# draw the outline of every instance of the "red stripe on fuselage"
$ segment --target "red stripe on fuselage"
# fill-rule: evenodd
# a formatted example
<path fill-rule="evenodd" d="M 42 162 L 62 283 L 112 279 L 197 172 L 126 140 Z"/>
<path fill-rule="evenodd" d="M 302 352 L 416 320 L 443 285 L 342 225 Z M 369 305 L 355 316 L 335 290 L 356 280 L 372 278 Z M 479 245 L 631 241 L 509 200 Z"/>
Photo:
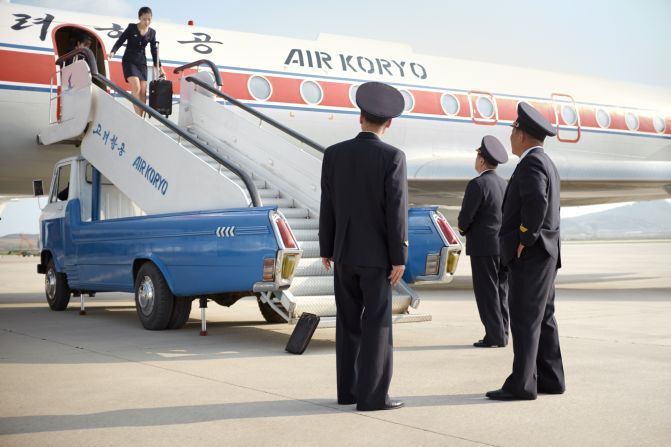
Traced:
<path fill-rule="evenodd" d="M 221 72 L 223 86 L 222 87 L 222 91 L 239 100 L 254 100 L 254 99 L 249 92 L 248 81 L 252 74 L 226 72 Z"/>
<path fill-rule="evenodd" d="M 416 113 L 434 115 L 444 115 L 444 112 L 441 103 L 442 94 L 439 92 L 419 90 L 408 90 L 412 95 L 414 99 L 414 105 L 412 109 L 412 113 Z"/>
<path fill-rule="evenodd" d="M 48 53 L 35 53 L 1 49 L 0 54 L 0 81 L 16 83 L 36 84 L 48 86 L 56 70 L 54 54 Z M 471 118 L 471 107 L 468 93 L 444 91 L 407 89 L 414 97 L 413 114 L 447 117 L 441 103 L 443 94 L 450 93 L 458 100 L 460 108 L 455 117 L 464 118 Z M 263 102 L 306 105 L 299 89 L 304 79 L 294 77 L 272 76 L 263 76 L 271 83 L 273 91 L 270 98 Z M 601 129 L 596 120 L 596 111 L 601 107 L 610 114 L 611 122 L 607 130 L 629 131 L 625 119 L 627 109 L 614 106 L 602 107 L 576 104 L 577 111 L 580 115 L 581 128 Z M 336 107 L 356 110 L 349 97 L 351 86 L 355 83 L 321 80 L 312 80 L 321 86 L 323 93 L 323 99 L 316 107 Z M 235 98 L 245 101 L 255 101 L 248 89 L 248 80 L 254 74 L 235 72 L 220 72 L 223 83 L 222 90 Z M 495 96 L 499 121 L 513 121 L 517 118 L 516 107 L 520 99 Z M 666 125 L 664 132 L 660 133 L 655 130 L 652 117 L 632 111 L 637 115 L 639 122 L 638 132 L 659 135 L 671 135 L 671 117 L 664 117 Z M 532 104 L 555 126 L 557 121 L 552 103 L 549 98 L 545 101 L 522 99 Z M 108 63 L 111 80 L 122 88 L 131 89 L 124 79 L 120 61 L 115 60 Z M 179 75 L 173 74 L 173 67 L 165 67 L 167 78 L 173 81 L 175 95 L 179 94 Z M 480 95 L 472 94 L 475 119 L 481 118 L 475 103 Z M 565 124 L 559 108 L 559 122 Z M 188 69 L 187 74 L 195 73 L 196 69 Z"/>
<path fill-rule="evenodd" d="M 351 84 L 325 81 L 317 81 L 322 88 L 324 95 L 323 99 L 319 105 L 327 107 L 335 107 L 352 108 L 355 106 L 351 103 L 349 95 Z"/>
<path fill-rule="evenodd" d="M 50 85 L 50 81 L 52 76 L 56 71 L 54 55 L 50 54 L 40 54 L 6 50 L 0 50 L 0 81 Z"/>

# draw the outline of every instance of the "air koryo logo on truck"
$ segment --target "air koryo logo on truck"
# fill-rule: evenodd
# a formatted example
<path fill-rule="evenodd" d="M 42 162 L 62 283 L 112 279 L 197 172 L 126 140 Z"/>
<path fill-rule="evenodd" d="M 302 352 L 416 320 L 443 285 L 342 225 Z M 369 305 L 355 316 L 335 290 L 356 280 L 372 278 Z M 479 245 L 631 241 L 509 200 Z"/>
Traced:
<path fill-rule="evenodd" d="M 344 72 L 376 74 L 395 77 L 408 78 L 427 79 L 427 71 L 425 67 L 418 63 L 409 61 L 379 58 L 380 57 L 371 58 L 359 55 L 353 55 L 340 53 L 334 57 L 329 53 L 321 51 L 299 49 L 293 48 L 289 53 L 285 60 L 284 65 L 297 65 L 304 67 L 316 68 L 334 70 L 340 70 Z"/>
<path fill-rule="evenodd" d="M 165 196 L 168 188 L 168 181 L 164 178 L 149 163 L 140 156 L 137 156 L 133 162 L 132 166 L 141 174 L 143 175 L 145 179 L 163 195 Z"/>

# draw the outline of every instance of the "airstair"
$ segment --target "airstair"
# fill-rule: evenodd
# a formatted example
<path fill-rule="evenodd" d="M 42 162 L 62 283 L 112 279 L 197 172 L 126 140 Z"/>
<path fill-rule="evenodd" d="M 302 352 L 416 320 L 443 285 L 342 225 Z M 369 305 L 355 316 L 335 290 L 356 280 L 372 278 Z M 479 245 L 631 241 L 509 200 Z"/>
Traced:
<path fill-rule="evenodd" d="M 79 95 L 75 114 L 78 125 L 56 126 L 46 130 L 39 137 L 45 144 L 58 141 L 81 141 L 82 154 L 146 213 L 199 210 L 246 206 L 276 206 L 287 220 L 303 253 L 290 288 L 279 292 L 261 292 L 257 296 L 261 312 L 267 321 L 295 323 L 304 311 L 322 316 L 320 326 L 334 326 L 336 311 L 332 271 L 326 272 L 319 257 L 318 224 L 322 147 L 223 93 L 218 69 L 210 61 L 202 60 L 177 68 L 176 73 L 207 64 L 212 70 L 183 75 L 180 82 L 179 122 L 167 120 L 142 104 L 153 120 L 142 119 L 108 92 L 112 91 L 134 103 L 131 96 L 95 71 L 95 64 L 80 61 L 63 69 L 62 79 L 71 74 L 65 71 L 71 66 L 72 78 L 82 77 L 81 82 L 72 84 L 73 95 Z M 419 296 L 402 281 L 393 292 L 392 314 L 394 322 L 413 322 L 430 320 L 432 316 L 409 310 L 419 306 Z M 69 116 L 65 109 L 69 100 L 63 99 L 63 116 Z M 119 154 L 119 143 L 125 143 L 125 154 Z M 104 90 L 91 83 L 91 78 L 104 85 Z M 111 147 L 112 135 L 117 136 L 116 147 Z M 91 70 L 87 87 L 84 71 Z M 85 103 L 90 91 L 88 110 Z"/>

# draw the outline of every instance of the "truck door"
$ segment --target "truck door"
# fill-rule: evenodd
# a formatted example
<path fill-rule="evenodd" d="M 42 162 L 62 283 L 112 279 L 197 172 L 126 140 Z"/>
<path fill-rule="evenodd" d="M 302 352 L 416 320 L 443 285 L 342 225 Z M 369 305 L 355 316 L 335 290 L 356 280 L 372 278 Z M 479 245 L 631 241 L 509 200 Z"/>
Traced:
<path fill-rule="evenodd" d="M 43 211 L 41 218 L 41 230 L 43 247 L 51 251 L 58 271 L 63 271 L 64 266 L 65 250 L 64 218 L 70 192 L 70 184 L 72 168 L 69 162 L 56 167 L 52 180 L 51 191 L 49 197 L 49 202 Z"/>

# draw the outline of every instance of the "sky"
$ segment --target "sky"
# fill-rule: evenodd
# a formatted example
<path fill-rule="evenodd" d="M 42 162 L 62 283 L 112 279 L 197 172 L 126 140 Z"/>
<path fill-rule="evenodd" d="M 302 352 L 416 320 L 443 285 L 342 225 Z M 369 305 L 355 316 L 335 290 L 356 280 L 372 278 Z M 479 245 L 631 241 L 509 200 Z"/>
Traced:
<path fill-rule="evenodd" d="M 336 2 L 317 2 L 313 0 L 250 0 L 240 1 L 220 0 L 192 1 L 186 6 L 184 1 L 164 0 L 159 2 L 123 0 L 25 0 L 13 2 L 108 15 L 125 16 L 132 22 L 141 6 L 151 6 L 155 21 L 182 23 L 192 20 L 200 26 L 315 40 L 320 32 L 375 39 L 409 44 L 415 52 L 457 58 L 533 67 L 548 70 L 671 87 L 671 0 L 563 0 L 555 2 L 536 0 L 486 0 L 470 1 L 440 0 L 384 1 L 340 0 Z M 9 203 L 0 222 L 0 235 L 18 232 L 38 233 L 39 205 L 35 199 Z M 564 217 L 602 210 L 609 205 L 562 210 Z"/>

